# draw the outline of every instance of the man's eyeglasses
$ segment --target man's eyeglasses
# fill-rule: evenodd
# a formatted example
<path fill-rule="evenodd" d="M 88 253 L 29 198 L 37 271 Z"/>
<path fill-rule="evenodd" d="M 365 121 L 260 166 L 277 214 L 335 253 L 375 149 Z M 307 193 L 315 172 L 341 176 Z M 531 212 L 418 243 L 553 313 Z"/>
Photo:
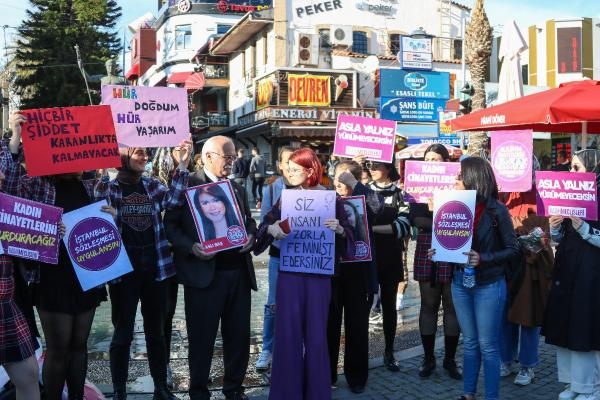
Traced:
<path fill-rule="evenodd" d="M 371 169 L 375 169 L 381 166 L 383 164 L 379 162 L 367 161 L 365 164 L 366 168 Z"/>
<path fill-rule="evenodd" d="M 222 154 L 215 152 L 208 152 L 208 153 L 217 155 L 221 157 L 226 161 L 228 162 L 232 162 L 236 160 L 238 156 L 234 155 L 228 155 Z"/>

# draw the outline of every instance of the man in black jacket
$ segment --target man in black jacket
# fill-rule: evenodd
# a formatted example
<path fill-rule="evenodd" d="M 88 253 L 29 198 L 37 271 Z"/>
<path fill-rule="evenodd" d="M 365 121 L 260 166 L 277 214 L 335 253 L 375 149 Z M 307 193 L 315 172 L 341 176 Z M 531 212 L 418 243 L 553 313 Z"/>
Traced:
<path fill-rule="evenodd" d="M 164 217 L 167 236 L 173 246 L 178 278 L 184 286 L 185 311 L 189 346 L 190 400 L 208 400 L 211 392 L 207 388 L 215 340 L 220 321 L 225 367 L 223 385 L 223 392 L 227 399 L 238 400 L 247 399 L 242 386 L 249 359 L 250 329 L 250 292 L 257 289 L 254 269 L 249 251 L 253 247 L 256 224 L 251 215 L 246 191 L 235 182 L 231 182 L 232 187 L 243 218 L 249 241 L 242 247 L 224 250 L 215 254 L 207 254 L 200 240 L 189 205 L 167 212 Z M 207 140 L 202 150 L 203 169 L 191 175 L 189 179 L 189 187 L 226 179 L 231 173 L 233 163 L 236 158 L 234 144 L 228 137 L 216 136 Z"/>
<path fill-rule="evenodd" d="M 250 161 L 245 158 L 245 149 L 241 148 L 237 150 L 238 157 L 233 164 L 232 173 L 234 181 L 239 184 L 246 190 L 246 183 L 249 172 Z"/>

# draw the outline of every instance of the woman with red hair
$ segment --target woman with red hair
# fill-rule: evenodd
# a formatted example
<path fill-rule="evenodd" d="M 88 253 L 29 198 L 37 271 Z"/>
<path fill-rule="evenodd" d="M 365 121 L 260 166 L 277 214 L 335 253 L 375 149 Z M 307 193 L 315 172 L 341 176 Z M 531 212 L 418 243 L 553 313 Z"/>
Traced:
<path fill-rule="evenodd" d="M 275 318 L 276 333 L 274 344 L 270 393 L 268 397 L 272 400 L 313 399 L 326 400 L 331 398 L 327 330 L 328 313 L 331 294 L 331 277 L 326 275 L 295 273 L 279 271 L 276 294 L 277 314 L 286 318 Z M 307 190 L 327 190 L 320 183 L 322 167 L 317 155 L 310 148 L 302 148 L 293 152 L 288 161 L 288 182 L 294 189 Z M 355 254 L 351 227 L 348 222 L 341 198 L 336 195 L 336 218 L 325 219 L 323 225 L 336 233 L 336 264 L 343 254 Z M 288 235 L 280 228 L 281 210 L 281 198 L 265 216 L 257 233 L 256 255 L 265 250 L 273 240 L 285 239 Z"/>

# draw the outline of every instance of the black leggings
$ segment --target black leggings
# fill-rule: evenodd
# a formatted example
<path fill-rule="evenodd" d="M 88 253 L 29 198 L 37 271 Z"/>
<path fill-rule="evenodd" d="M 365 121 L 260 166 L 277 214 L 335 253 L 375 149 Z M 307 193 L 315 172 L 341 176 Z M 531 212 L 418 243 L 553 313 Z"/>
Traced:
<path fill-rule="evenodd" d="M 437 328 L 438 314 L 441 302 L 443 305 L 443 323 L 445 336 L 459 336 L 460 330 L 452 300 L 451 287 L 451 282 L 442 283 L 438 283 L 432 287 L 430 282 L 419 282 L 421 303 L 419 318 L 419 326 L 421 335 L 435 335 Z"/>
<path fill-rule="evenodd" d="M 46 343 L 46 354 L 42 373 L 46 400 L 61 400 L 65 380 L 69 389 L 69 398 L 82 398 L 83 396 L 88 361 L 87 342 L 95 313 L 95 308 L 76 315 L 45 311 L 40 309 L 38 311 Z"/>
<path fill-rule="evenodd" d="M 380 297 L 383 321 L 383 326 L 385 345 L 385 351 L 393 351 L 397 325 L 397 318 L 396 299 L 398 287 L 398 282 L 394 283 L 380 283 Z"/>

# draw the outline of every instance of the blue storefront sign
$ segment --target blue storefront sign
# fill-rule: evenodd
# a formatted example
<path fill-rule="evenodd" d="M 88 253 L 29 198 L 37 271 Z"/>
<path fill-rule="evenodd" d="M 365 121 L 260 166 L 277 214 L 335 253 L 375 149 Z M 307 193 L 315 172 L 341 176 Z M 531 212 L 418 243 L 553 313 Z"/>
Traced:
<path fill-rule="evenodd" d="M 461 147 L 461 138 L 457 135 L 449 135 L 442 137 L 410 137 L 406 140 L 408 145 L 423 144 L 432 144 L 436 143 L 448 145 L 456 147 Z M 468 134 L 464 134 L 464 146 L 468 146 Z"/>
<path fill-rule="evenodd" d="M 380 100 L 380 110 L 381 118 L 403 122 L 434 122 L 438 121 L 440 111 L 444 110 L 446 100 L 436 99 L 428 99 L 407 97 L 393 98 L 382 97 Z"/>
<path fill-rule="evenodd" d="M 382 69 L 380 71 L 380 97 L 391 98 L 409 97 L 416 98 L 441 99 L 448 100 L 450 97 L 450 76 L 448 72 L 420 71 L 410 71 L 398 69 Z"/>

